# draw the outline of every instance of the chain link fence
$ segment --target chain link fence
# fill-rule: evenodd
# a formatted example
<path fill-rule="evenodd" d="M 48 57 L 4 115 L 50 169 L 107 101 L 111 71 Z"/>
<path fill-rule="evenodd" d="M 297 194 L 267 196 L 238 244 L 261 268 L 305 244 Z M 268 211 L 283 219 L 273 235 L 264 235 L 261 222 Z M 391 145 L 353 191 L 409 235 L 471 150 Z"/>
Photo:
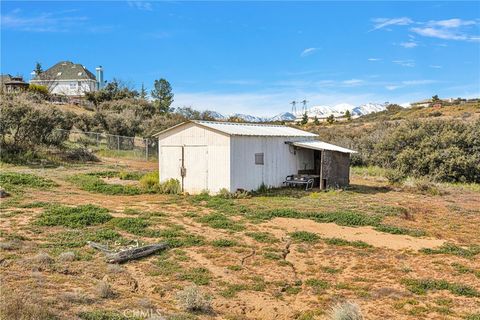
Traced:
<path fill-rule="evenodd" d="M 94 132 L 87 132 L 79 130 L 70 130 L 56 129 L 59 133 L 68 135 L 68 141 L 92 150 L 101 156 L 117 158 L 129 158 L 149 160 L 154 160 L 158 158 L 158 140 L 138 137 L 125 136 Z"/>

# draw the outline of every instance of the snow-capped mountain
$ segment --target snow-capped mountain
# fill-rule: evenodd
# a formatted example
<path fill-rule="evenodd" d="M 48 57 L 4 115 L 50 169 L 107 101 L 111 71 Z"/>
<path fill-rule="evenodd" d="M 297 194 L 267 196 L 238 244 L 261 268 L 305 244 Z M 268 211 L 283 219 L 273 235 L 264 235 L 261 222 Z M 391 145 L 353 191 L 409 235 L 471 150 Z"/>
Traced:
<path fill-rule="evenodd" d="M 363 104 L 359 106 L 354 108 L 350 111 L 353 113 L 351 114 L 356 116 L 360 116 L 375 112 L 379 112 L 385 110 L 388 105 L 388 103 L 378 104 L 380 103 L 366 103 L 368 104 Z"/>
<path fill-rule="evenodd" d="M 385 110 L 388 104 L 389 103 L 368 103 L 356 106 L 346 103 L 342 103 L 331 106 L 327 105 L 322 105 L 314 106 L 306 110 L 307 114 L 310 118 L 316 117 L 320 119 L 322 118 L 326 118 L 331 115 L 337 118 L 340 117 L 344 117 L 347 110 L 349 110 L 352 117 L 357 117 L 371 113 Z M 224 115 L 218 112 L 212 111 L 211 115 L 217 120 L 223 121 L 227 120 L 231 117 L 236 117 L 242 119 L 246 122 L 263 122 L 286 121 L 293 121 L 303 116 L 303 111 L 300 110 L 295 113 L 285 112 L 276 115 L 272 117 L 260 117 L 252 115 L 238 113 L 229 115 Z"/>
<path fill-rule="evenodd" d="M 210 115 L 216 120 L 226 120 L 229 118 L 220 113 L 215 111 L 209 111 Z"/>
<path fill-rule="evenodd" d="M 277 121 L 294 121 L 296 118 L 297 117 L 293 114 L 289 112 L 285 112 L 278 114 L 275 116 L 268 119 L 268 121 L 272 122 Z"/>
<path fill-rule="evenodd" d="M 246 122 L 266 122 L 270 119 L 251 115 L 236 113 L 237 114 L 232 114 L 231 117 L 239 118 L 245 121 Z"/>

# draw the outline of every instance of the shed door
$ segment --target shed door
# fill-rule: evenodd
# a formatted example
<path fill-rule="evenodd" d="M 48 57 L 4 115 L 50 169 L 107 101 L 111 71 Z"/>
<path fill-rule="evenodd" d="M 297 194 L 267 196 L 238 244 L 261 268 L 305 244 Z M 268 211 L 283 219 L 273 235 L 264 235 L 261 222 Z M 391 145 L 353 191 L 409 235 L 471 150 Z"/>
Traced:
<path fill-rule="evenodd" d="M 161 146 L 160 161 L 160 181 L 162 182 L 172 178 L 177 180 L 181 183 L 181 176 L 182 154 L 182 146 Z"/>
<path fill-rule="evenodd" d="M 184 179 L 184 191 L 192 193 L 199 193 L 203 191 L 208 189 L 208 175 L 207 146 L 184 146 L 184 164 L 186 171 Z"/>

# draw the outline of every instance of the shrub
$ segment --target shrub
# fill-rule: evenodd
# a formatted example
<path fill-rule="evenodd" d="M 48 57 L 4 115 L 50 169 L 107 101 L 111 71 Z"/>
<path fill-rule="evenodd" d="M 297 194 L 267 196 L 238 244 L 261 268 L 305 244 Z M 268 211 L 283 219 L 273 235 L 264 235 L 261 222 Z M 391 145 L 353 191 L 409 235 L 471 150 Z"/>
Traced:
<path fill-rule="evenodd" d="M 360 152 L 352 158 L 352 162 L 365 165 L 377 165 L 384 168 L 397 170 L 400 178 L 408 176 L 419 177 L 429 176 L 438 181 L 449 182 L 480 182 L 480 141 L 477 137 L 480 130 L 480 120 L 472 121 L 466 121 L 446 119 L 431 119 L 396 122 L 380 122 L 373 126 L 344 127 L 333 131 L 318 127 L 320 139 L 333 143 L 347 146 Z"/>
<path fill-rule="evenodd" d="M 209 312 L 211 309 L 211 298 L 203 294 L 197 286 L 189 286 L 178 292 L 177 293 L 177 300 L 180 307 L 182 309 L 189 312 Z"/>
<path fill-rule="evenodd" d="M 37 221 L 37 224 L 47 226 L 64 226 L 74 228 L 78 228 L 93 225 L 101 224 L 108 221 L 113 217 L 108 213 L 108 209 L 103 208 L 93 205 L 84 205 L 76 207 L 70 207 L 57 205 L 48 208 L 41 214 Z"/>
<path fill-rule="evenodd" d="M 70 262 L 76 260 L 76 255 L 75 253 L 71 251 L 66 251 L 68 252 L 62 252 L 58 257 L 59 260 L 63 262 Z"/>
<path fill-rule="evenodd" d="M 362 320 L 363 316 L 359 306 L 356 303 L 347 301 L 347 302 L 340 303 L 332 307 L 330 311 L 330 319 L 333 320 Z"/>
<path fill-rule="evenodd" d="M 158 171 L 154 171 L 146 174 L 141 177 L 139 181 L 142 186 L 147 189 L 153 189 L 158 188 L 159 182 L 159 173 Z"/>
<path fill-rule="evenodd" d="M 389 182 L 391 184 L 396 185 L 402 183 L 406 178 L 405 174 L 399 170 L 393 169 L 386 171 L 385 176 Z"/>
<path fill-rule="evenodd" d="M 0 319 L 37 320 L 56 320 L 60 318 L 53 314 L 53 313 L 44 301 L 32 296 L 31 292 L 23 293 L 19 293 L 11 291 L 8 291 L 2 287 L 2 295 L 0 301 Z"/>
<path fill-rule="evenodd" d="M 49 95 L 49 91 L 47 87 L 46 86 L 30 83 L 32 84 L 29 84 L 28 90 L 34 93 L 40 94 L 46 97 Z"/>
<path fill-rule="evenodd" d="M 115 296 L 115 294 L 110 285 L 108 282 L 101 280 L 103 281 L 99 281 L 96 287 L 96 291 L 98 296 L 103 299 L 106 299 L 111 298 Z"/>
<path fill-rule="evenodd" d="M 170 179 L 158 185 L 158 192 L 164 194 L 179 194 L 182 192 L 180 182 L 176 179 Z"/>
<path fill-rule="evenodd" d="M 54 263 L 54 259 L 50 257 L 47 253 L 42 253 L 44 252 L 37 254 L 33 259 L 36 264 L 42 267 L 45 267 L 50 265 Z"/>
<path fill-rule="evenodd" d="M 35 103 L 28 99 L 28 95 L 8 95 L 1 98 L 0 103 L 0 113 L 2 117 L 0 128 L 0 146 L 2 150 L 0 156 L 2 161 L 11 162 L 24 162 L 29 159 L 35 159 L 39 150 L 43 148 L 61 148 L 64 141 L 69 137 L 65 130 L 70 130 L 73 126 L 75 117 L 74 113 L 64 112 L 57 108 L 50 106 Z"/>

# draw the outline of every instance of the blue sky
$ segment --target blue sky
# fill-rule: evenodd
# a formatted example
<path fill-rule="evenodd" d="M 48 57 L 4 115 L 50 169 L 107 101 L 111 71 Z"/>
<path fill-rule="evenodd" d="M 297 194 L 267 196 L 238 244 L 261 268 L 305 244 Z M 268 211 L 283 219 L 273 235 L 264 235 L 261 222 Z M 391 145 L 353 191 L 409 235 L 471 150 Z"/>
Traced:
<path fill-rule="evenodd" d="M 175 106 L 191 106 L 198 109 L 212 109 L 225 113 L 241 112 L 259 115 L 269 115 L 290 110 L 289 101 L 308 99 L 309 106 L 342 103 L 394 102 L 405 103 L 437 94 L 443 97 L 480 97 L 480 2 L 223 2 L 71 1 L 41 2 L 1 1 L 1 72 L 28 76 L 37 60 L 46 68 L 61 60 L 70 60 L 84 65 L 92 71 L 99 65 L 104 66 L 106 79 L 118 78 L 138 88 L 143 84 L 150 89 L 154 80 L 163 77 L 171 82 L 175 95 Z"/>

